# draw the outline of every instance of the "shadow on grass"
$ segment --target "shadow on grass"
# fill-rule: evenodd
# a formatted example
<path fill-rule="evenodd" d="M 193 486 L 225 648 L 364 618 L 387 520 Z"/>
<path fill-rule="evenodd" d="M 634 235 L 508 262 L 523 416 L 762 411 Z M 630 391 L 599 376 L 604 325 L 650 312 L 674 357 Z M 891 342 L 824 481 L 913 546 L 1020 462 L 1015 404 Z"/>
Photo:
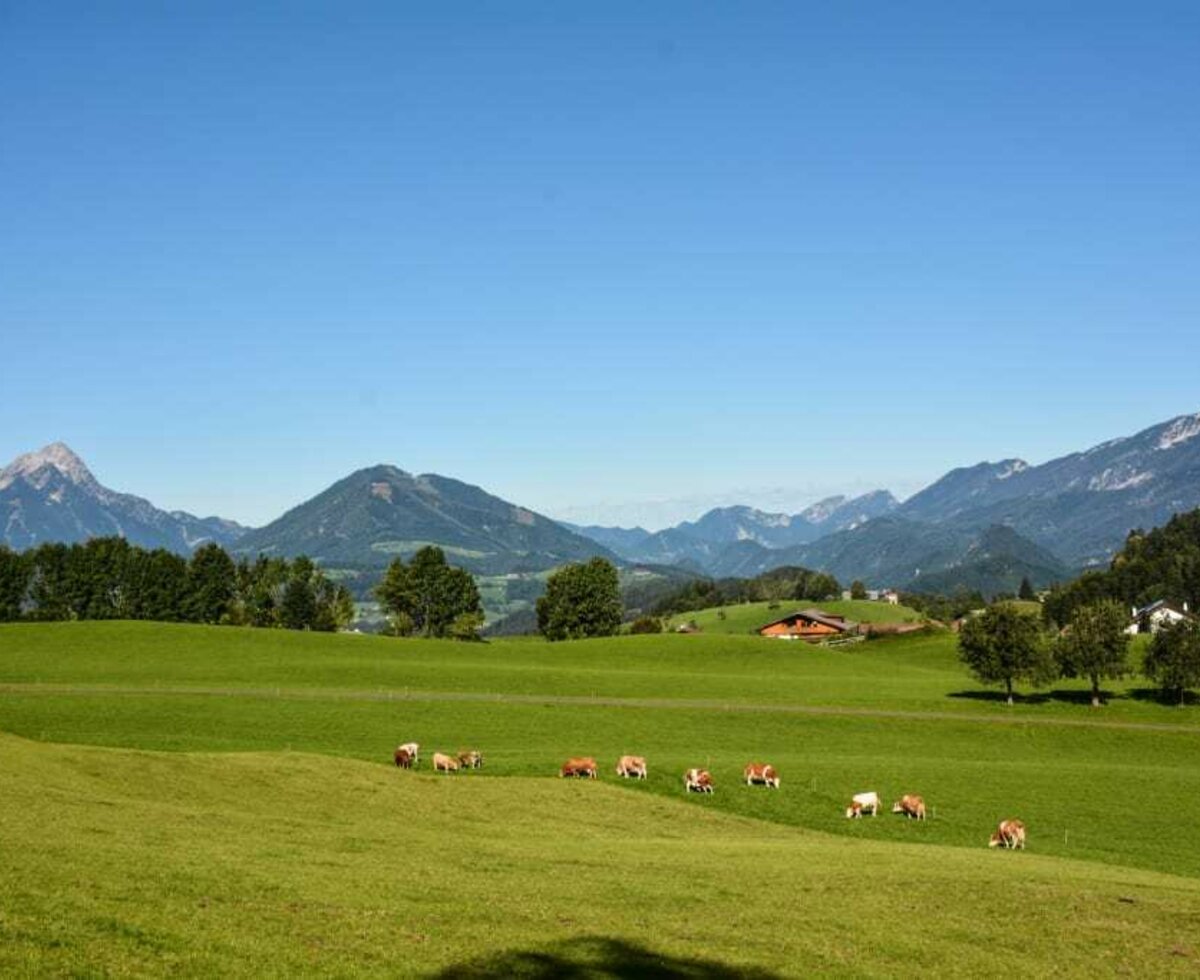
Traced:
<path fill-rule="evenodd" d="M 1167 706 L 1180 706 L 1180 698 L 1178 693 L 1164 694 L 1159 688 L 1137 688 L 1128 690 L 1127 696 L 1138 701 L 1158 703 Z M 1185 706 L 1193 706 L 1200 705 L 1200 694 L 1185 690 L 1182 703 Z"/>
<path fill-rule="evenodd" d="M 1040 705 L 1052 702 L 1077 705 L 1086 707 L 1091 705 L 1091 691 L 1086 689 L 1056 689 L 1048 691 L 1039 691 L 1028 693 L 1014 692 L 1014 705 Z M 1175 693 L 1164 695 L 1158 688 L 1132 688 L 1121 692 L 1101 690 L 1101 705 L 1126 700 L 1157 703 L 1166 706 L 1175 706 L 1180 704 L 1179 694 Z M 974 689 L 947 693 L 947 697 L 997 704 L 1006 704 L 1006 695 L 1003 691 Z M 1186 706 L 1200 705 L 1200 695 L 1187 690 L 1181 703 Z"/>
<path fill-rule="evenodd" d="M 1002 691 L 986 690 L 973 690 L 950 692 L 947 696 L 951 698 L 972 700 L 990 703 L 1005 704 L 1008 696 Z M 1043 704 L 1051 700 L 1051 694 L 1044 692 L 1027 693 L 1013 692 L 1014 704 Z"/>
<path fill-rule="evenodd" d="M 504 977 L 534 978 L 540 980 L 563 978 L 570 980 L 604 980 L 608 978 L 667 978 L 671 980 L 774 980 L 778 975 L 765 970 L 732 966 L 710 959 L 668 956 L 622 940 L 587 936 L 575 942 L 559 944 L 550 950 L 513 951 L 456 964 L 432 976 L 443 980 L 467 980 L 471 978 Z"/>

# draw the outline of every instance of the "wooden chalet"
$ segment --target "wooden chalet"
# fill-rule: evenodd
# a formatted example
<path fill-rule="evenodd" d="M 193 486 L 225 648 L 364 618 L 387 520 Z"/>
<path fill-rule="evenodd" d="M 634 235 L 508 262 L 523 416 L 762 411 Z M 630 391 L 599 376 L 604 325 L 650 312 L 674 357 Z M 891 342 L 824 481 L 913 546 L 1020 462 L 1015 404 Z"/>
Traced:
<path fill-rule="evenodd" d="M 789 640 L 797 639 L 815 641 L 856 634 L 859 630 L 858 624 L 838 615 L 830 614 L 817 609 L 808 609 L 793 613 L 759 627 L 757 631 L 760 636 Z"/>

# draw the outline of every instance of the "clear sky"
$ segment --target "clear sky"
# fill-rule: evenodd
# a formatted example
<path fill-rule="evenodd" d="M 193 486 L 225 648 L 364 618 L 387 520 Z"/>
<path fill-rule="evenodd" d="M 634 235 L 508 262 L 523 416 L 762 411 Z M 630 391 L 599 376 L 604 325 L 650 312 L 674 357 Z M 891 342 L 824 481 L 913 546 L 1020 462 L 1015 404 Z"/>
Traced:
<path fill-rule="evenodd" d="M 903 497 L 954 466 L 1015 455 L 1037 462 L 1200 408 L 1200 4 L 1155 2 L 652 4 L 22 3 L 0 0 L 0 461 L 59 438 L 78 450 L 103 482 L 169 507 L 263 523 L 356 468 L 378 462 L 459 477 L 550 515 L 664 522 L 734 498 L 798 506 L 824 493 L 887 486 Z"/>

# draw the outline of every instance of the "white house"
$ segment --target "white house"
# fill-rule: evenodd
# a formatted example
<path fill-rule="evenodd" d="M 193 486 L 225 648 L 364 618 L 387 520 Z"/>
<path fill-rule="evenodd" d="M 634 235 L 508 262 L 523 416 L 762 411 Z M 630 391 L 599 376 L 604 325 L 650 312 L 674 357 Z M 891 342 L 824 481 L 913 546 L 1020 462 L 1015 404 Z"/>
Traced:
<path fill-rule="evenodd" d="M 1125 632 L 1132 635 L 1142 632 L 1156 633 L 1165 626 L 1171 625 L 1192 617 L 1185 600 L 1180 609 L 1162 599 L 1138 609 L 1133 607 L 1131 624 L 1127 627 Z"/>

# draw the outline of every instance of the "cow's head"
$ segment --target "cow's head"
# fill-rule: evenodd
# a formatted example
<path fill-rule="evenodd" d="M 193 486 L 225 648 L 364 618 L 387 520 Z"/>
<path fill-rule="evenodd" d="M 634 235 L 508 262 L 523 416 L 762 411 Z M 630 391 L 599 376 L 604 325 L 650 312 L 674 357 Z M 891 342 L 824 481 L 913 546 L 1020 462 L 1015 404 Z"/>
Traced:
<path fill-rule="evenodd" d="M 993 833 L 990 838 L 988 844 L 989 848 L 1001 846 L 1004 844 L 1004 838 L 998 833 Z"/>
<path fill-rule="evenodd" d="M 845 814 L 846 818 L 860 818 L 862 815 L 862 805 L 856 801 L 846 808 Z"/>

